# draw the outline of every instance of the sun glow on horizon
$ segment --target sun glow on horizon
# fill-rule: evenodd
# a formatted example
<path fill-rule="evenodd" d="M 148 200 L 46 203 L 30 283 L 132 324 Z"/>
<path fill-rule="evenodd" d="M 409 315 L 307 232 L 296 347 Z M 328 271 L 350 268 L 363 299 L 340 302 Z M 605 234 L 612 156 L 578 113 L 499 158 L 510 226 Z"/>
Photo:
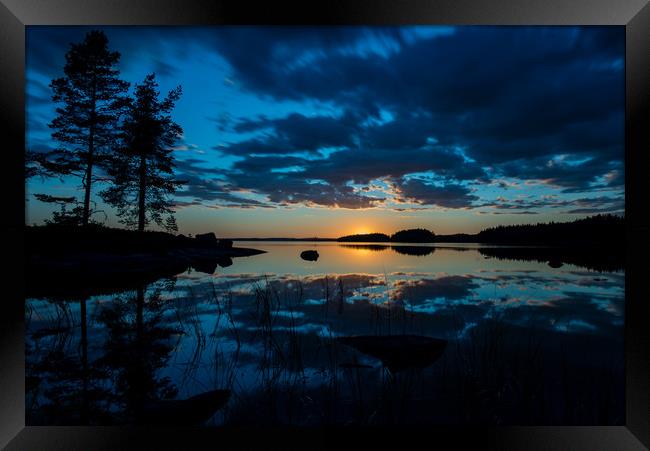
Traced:
<path fill-rule="evenodd" d="M 473 233 L 499 225 L 570 221 L 599 213 L 624 214 L 625 29 L 614 27 L 509 27 L 306 27 L 104 27 L 74 26 L 35 26 L 26 28 L 25 107 L 26 149 L 47 155 L 59 146 L 46 125 L 58 115 L 49 82 L 62 76 L 69 44 L 82 42 L 86 33 L 94 29 L 105 32 L 110 50 L 119 52 L 119 77 L 133 86 L 147 73 L 156 72 L 161 94 L 180 85 L 184 91 L 172 115 L 184 131 L 173 144 L 174 177 L 188 182 L 170 196 L 179 234 L 213 233 L 222 238 L 331 238 L 423 228 L 438 234 Z M 70 174 L 59 178 L 30 177 L 26 185 L 25 224 L 45 224 L 59 212 L 59 204 L 39 200 L 36 193 L 81 201 L 80 179 Z M 91 189 L 91 200 L 99 213 L 93 219 L 121 229 L 117 209 L 106 203 L 99 183 Z M 492 64 L 495 71 L 467 74 L 467 64 Z M 594 87 L 604 94 L 606 101 L 590 104 Z M 563 99 L 567 108 L 557 108 L 557 99 Z M 153 222 L 147 229 L 163 230 Z M 444 63 L 445 71 L 434 69 Z"/>

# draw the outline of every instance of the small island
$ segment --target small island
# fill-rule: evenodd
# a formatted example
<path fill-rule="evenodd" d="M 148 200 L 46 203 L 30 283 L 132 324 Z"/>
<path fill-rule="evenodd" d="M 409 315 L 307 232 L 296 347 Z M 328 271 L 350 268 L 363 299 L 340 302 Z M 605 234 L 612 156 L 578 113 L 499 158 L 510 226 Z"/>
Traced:
<path fill-rule="evenodd" d="M 391 236 L 391 242 L 414 243 L 431 243 L 436 241 L 436 237 L 434 232 L 424 229 L 419 228 L 415 229 L 402 230 L 397 232 Z"/>
<path fill-rule="evenodd" d="M 425 229 L 417 228 L 398 231 L 389 237 L 387 234 L 381 233 L 357 234 L 344 236 L 337 239 L 340 242 L 391 242 L 414 243 L 428 243 L 435 242 L 435 233 Z"/>
<path fill-rule="evenodd" d="M 371 233 L 369 234 L 356 234 L 344 236 L 337 239 L 337 241 L 342 242 L 390 242 L 391 240 L 389 236 L 385 234 L 381 233 Z"/>

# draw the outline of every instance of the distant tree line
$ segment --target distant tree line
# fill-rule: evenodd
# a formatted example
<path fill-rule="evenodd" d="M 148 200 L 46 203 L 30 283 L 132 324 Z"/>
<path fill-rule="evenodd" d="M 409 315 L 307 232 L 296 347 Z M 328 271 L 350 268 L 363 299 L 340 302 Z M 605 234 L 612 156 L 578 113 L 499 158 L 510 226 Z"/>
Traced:
<path fill-rule="evenodd" d="M 525 225 L 504 225 L 486 229 L 478 233 L 476 237 L 479 242 L 489 243 L 528 244 L 566 244 L 577 245 L 583 243 L 595 243 L 606 244 L 623 240 L 626 232 L 624 216 L 608 214 L 597 215 L 569 222 L 554 222 Z"/>
<path fill-rule="evenodd" d="M 519 225 L 503 225 L 485 229 L 476 234 L 435 235 L 434 232 L 424 229 L 411 229 L 399 231 L 390 236 L 382 233 L 360 234 L 340 237 L 337 241 L 344 242 L 396 242 L 419 243 L 444 242 L 473 242 L 499 244 L 555 245 L 608 244 L 619 243 L 625 238 L 625 217 L 612 214 L 600 214 L 593 216 L 568 222 L 555 222 Z"/>
<path fill-rule="evenodd" d="M 169 231 L 177 231 L 172 205 L 171 196 L 183 182 L 174 178 L 172 148 L 182 133 L 182 128 L 172 120 L 171 113 L 181 94 L 180 85 L 161 99 L 154 73 L 147 75 L 141 84 L 136 84 L 133 95 L 128 94 L 130 83 L 120 79 L 117 67 L 121 53 L 108 50 L 108 38 L 101 30 L 87 33 L 83 42 L 71 45 L 65 56 L 64 76 L 53 80 L 50 84 L 53 93 L 52 100 L 57 103 L 56 116 L 49 125 L 53 140 L 59 144 L 58 148 L 45 152 L 28 151 L 26 176 L 57 177 L 73 176 L 80 179 L 83 192 L 83 201 L 73 197 L 58 197 L 45 194 L 35 194 L 39 201 L 59 205 L 61 209 L 46 223 L 87 226 L 94 222 L 92 215 L 100 212 L 91 206 L 94 182 L 107 182 L 110 186 L 98 193 L 106 203 L 116 208 L 120 222 L 141 231 L 151 222 Z"/>

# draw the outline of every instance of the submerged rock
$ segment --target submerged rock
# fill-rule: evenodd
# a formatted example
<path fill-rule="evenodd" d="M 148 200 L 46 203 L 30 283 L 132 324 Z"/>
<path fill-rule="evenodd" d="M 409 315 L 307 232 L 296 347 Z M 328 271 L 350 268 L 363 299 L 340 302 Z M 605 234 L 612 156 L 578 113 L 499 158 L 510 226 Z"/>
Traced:
<path fill-rule="evenodd" d="M 551 260 L 548 262 L 548 266 L 549 266 L 552 268 L 559 268 L 563 266 L 563 264 L 561 261 L 557 260 Z"/>
<path fill-rule="evenodd" d="M 417 368 L 422 369 L 428 367 L 441 357 L 447 345 L 447 340 L 424 336 L 410 335 L 393 335 L 391 336 L 359 336 L 339 337 L 337 341 L 356 349 L 364 354 L 377 358 L 393 373 L 410 368 Z"/>
<path fill-rule="evenodd" d="M 212 390 L 186 399 L 178 400 L 160 400 L 147 402 L 143 407 L 138 423 L 150 425 L 177 425 L 188 426 L 200 424 L 207 420 L 222 407 L 226 404 L 230 396 L 230 390 Z"/>
<path fill-rule="evenodd" d="M 319 257 L 319 253 L 315 250 L 307 250 L 302 252 L 301 252 L 300 256 L 303 260 L 312 261 L 317 261 Z"/>

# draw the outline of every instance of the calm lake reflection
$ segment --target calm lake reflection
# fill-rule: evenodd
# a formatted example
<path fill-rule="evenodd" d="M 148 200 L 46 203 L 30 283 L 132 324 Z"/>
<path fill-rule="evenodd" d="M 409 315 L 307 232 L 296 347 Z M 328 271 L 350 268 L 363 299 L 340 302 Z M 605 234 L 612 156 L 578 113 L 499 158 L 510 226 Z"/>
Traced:
<path fill-rule="evenodd" d="M 233 259 L 232 265 L 218 268 L 213 275 L 192 270 L 136 290 L 72 300 L 28 299 L 26 303 L 26 392 L 27 424 L 113 424 L 186 417 L 185 412 L 203 409 L 198 401 L 178 402 L 214 390 L 228 390 L 205 416 L 192 421 L 210 425 L 268 424 L 325 425 L 456 423 L 510 424 L 623 424 L 624 404 L 623 340 L 625 271 L 598 271 L 570 264 L 549 264 L 544 258 L 510 259 L 475 245 L 395 246 L 376 244 L 241 242 L 235 245 L 266 250 L 265 254 Z M 299 253 L 310 248 L 319 251 L 318 261 L 304 261 Z M 370 336 L 367 342 L 355 342 L 341 337 Z M 378 342 L 376 337 L 400 337 Z"/>

